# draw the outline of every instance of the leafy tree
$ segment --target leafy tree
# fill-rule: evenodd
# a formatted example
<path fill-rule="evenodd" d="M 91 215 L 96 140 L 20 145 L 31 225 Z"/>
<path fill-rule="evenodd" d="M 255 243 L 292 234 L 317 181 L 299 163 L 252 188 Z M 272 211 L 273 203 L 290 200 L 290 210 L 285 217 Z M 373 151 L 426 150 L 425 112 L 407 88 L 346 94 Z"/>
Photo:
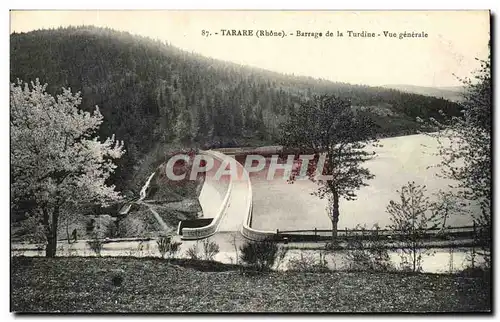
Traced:
<path fill-rule="evenodd" d="M 97 107 L 93 113 L 86 112 L 79 109 L 81 98 L 79 93 L 72 94 L 70 89 L 63 89 L 62 93 L 54 97 L 46 92 L 47 85 L 41 85 L 38 80 L 30 86 L 19 81 L 11 84 L 10 93 L 11 125 L 11 206 L 15 212 L 26 213 L 38 217 L 43 226 L 47 241 L 46 256 L 51 257 L 55 256 L 57 243 L 57 231 L 60 214 L 79 205 L 105 203 L 117 200 L 121 197 L 113 185 L 107 185 L 106 181 L 117 166 L 112 161 L 121 157 L 124 152 L 122 142 L 115 140 L 114 136 L 101 142 L 94 136 L 104 119 Z"/>
<path fill-rule="evenodd" d="M 447 227 L 451 227 L 447 224 L 450 217 L 457 215 L 461 215 L 465 213 L 466 204 L 462 203 L 453 191 L 447 191 L 439 190 L 435 195 L 435 199 L 436 199 L 433 203 L 433 210 L 438 219 L 442 222 L 442 229 L 444 233 Z"/>
<path fill-rule="evenodd" d="M 284 125 L 281 139 L 285 153 L 292 150 L 301 154 L 314 154 L 314 159 L 309 161 L 307 175 L 312 180 L 318 182 L 319 187 L 315 194 L 321 198 L 328 198 L 331 205 L 329 216 L 332 222 L 332 241 L 336 242 L 338 221 L 340 216 L 339 205 L 340 197 L 350 201 L 356 198 L 356 190 L 368 185 L 365 183 L 375 176 L 363 164 L 375 156 L 375 152 L 366 150 L 370 146 L 374 146 L 377 142 L 373 123 L 362 115 L 357 113 L 352 109 L 350 101 L 333 96 L 322 95 L 304 102 L 301 107 L 292 112 L 290 118 Z M 323 179 L 317 176 L 323 157 L 325 161 L 322 174 L 331 178 Z M 301 165 L 292 174 L 292 182 L 300 171 Z"/>
<path fill-rule="evenodd" d="M 433 210 L 433 204 L 426 195 L 426 187 L 414 184 L 416 182 L 410 182 L 398 191 L 399 195 L 399 201 L 390 200 L 387 210 L 390 216 L 391 223 L 388 227 L 396 232 L 395 233 L 400 235 L 400 248 L 402 252 L 402 256 L 403 264 L 409 264 L 412 271 L 416 272 L 421 270 L 422 254 L 431 253 L 428 249 L 423 248 L 427 229 L 433 228 L 437 228 L 437 217 Z"/>
<path fill-rule="evenodd" d="M 440 167 L 444 176 L 457 181 L 457 197 L 472 204 L 478 205 L 479 211 L 472 214 L 475 222 L 481 227 L 479 241 L 483 246 L 484 255 L 489 255 L 491 246 L 491 196 L 492 175 L 491 152 L 491 95 L 491 65 L 490 58 L 481 62 L 481 69 L 475 73 L 474 80 L 468 79 L 462 80 L 466 88 L 464 95 L 463 108 L 461 115 L 447 119 L 441 122 L 432 119 L 439 131 L 435 136 L 439 143 L 439 153 L 442 158 Z"/>

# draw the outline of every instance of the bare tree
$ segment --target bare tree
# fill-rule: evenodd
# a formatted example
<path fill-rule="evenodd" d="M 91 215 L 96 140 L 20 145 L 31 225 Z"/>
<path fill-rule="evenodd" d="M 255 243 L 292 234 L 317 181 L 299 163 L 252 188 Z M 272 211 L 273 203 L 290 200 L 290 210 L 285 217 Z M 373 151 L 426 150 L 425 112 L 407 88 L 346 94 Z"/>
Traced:
<path fill-rule="evenodd" d="M 375 156 L 375 152 L 367 149 L 371 146 L 375 146 L 377 142 L 374 125 L 364 112 L 353 110 L 350 101 L 333 96 L 314 96 L 308 101 L 303 102 L 301 107 L 292 112 L 288 121 L 284 124 L 281 141 L 284 147 L 284 152 L 291 151 L 301 154 L 314 154 L 314 159 L 310 160 L 307 174 L 310 179 L 318 183 L 319 187 L 315 194 L 321 199 L 328 198 L 330 204 L 329 213 L 332 224 L 332 240 L 335 244 L 337 237 L 337 227 L 340 215 L 339 204 L 339 199 L 352 200 L 356 199 L 356 191 L 367 184 L 367 182 L 375 176 L 363 164 Z M 296 178 L 297 172 L 292 173 L 291 182 Z M 318 177 L 318 172 L 322 170 L 324 177 Z"/>
<path fill-rule="evenodd" d="M 396 232 L 400 237 L 400 248 L 402 252 L 402 256 L 403 264 L 409 264 L 413 273 L 421 270 L 422 254 L 432 254 L 429 250 L 425 248 L 426 230 L 437 227 L 437 217 L 433 211 L 433 204 L 426 195 L 426 187 L 414 184 L 416 182 L 410 182 L 397 191 L 399 194 L 399 201 L 393 201 L 392 199 L 387 207 L 388 214 L 389 212 L 391 223 L 388 227 Z"/>

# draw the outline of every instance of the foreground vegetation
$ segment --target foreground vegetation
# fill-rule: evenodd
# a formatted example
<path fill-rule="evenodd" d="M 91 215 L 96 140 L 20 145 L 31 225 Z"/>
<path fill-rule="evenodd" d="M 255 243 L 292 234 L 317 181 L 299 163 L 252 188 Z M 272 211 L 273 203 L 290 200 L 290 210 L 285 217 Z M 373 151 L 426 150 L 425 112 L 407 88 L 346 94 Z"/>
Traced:
<path fill-rule="evenodd" d="M 13 257 L 11 263 L 12 274 L 11 279 L 12 290 L 11 309 L 18 312 L 123 312 L 127 311 L 146 312 L 297 312 L 446 312 L 491 311 L 489 279 L 482 277 L 468 277 L 452 275 L 395 273 L 342 272 L 274 272 L 257 274 L 242 270 L 240 266 L 206 261 L 121 258 L 41 258 Z"/>

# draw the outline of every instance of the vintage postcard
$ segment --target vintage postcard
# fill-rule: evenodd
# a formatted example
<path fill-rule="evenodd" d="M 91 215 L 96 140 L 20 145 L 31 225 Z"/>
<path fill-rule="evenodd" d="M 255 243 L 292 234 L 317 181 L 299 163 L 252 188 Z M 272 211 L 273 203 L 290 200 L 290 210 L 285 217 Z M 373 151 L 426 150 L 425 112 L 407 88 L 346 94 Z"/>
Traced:
<path fill-rule="evenodd" d="M 491 312 L 491 187 L 492 183 L 491 142 L 492 117 L 490 12 L 485 10 L 441 11 L 246 11 L 187 10 L 125 11 L 89 10 L 81 11 L 11 10 L 10 17 L 10 177 L 11 311 L 19 313 L 173 312 L 376 313 Z"/>

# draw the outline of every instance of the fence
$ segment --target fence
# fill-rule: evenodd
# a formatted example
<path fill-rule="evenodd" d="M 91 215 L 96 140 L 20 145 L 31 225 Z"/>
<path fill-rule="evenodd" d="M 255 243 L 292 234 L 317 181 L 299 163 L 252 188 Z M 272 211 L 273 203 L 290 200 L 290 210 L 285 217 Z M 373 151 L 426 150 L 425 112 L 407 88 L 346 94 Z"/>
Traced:
<path fill-rule="evenodd" d="M 482 227 L 474 225 L 469 226 L 465 226 L 442 228 L 430 228 L 425 230 L 424 233 L 420 234 L 420 238 L 432 240 L 467 239 L 475 239 L 481 231 Z M 363 239 L 370 239 L 376 236 L 381 239 L 394 240 L 401 240 L 407 235 L 396 230 L 384 229 L 346 229 L 336 231 L 338 240 Z M 281 230 L 277 229 L 274 235 L 275 240 L 298 241 L 313 241 L 315 242 L 329 240 L 331 239 L 332 230 L 320 229 L 314 229 L 308 230 Z"/>

